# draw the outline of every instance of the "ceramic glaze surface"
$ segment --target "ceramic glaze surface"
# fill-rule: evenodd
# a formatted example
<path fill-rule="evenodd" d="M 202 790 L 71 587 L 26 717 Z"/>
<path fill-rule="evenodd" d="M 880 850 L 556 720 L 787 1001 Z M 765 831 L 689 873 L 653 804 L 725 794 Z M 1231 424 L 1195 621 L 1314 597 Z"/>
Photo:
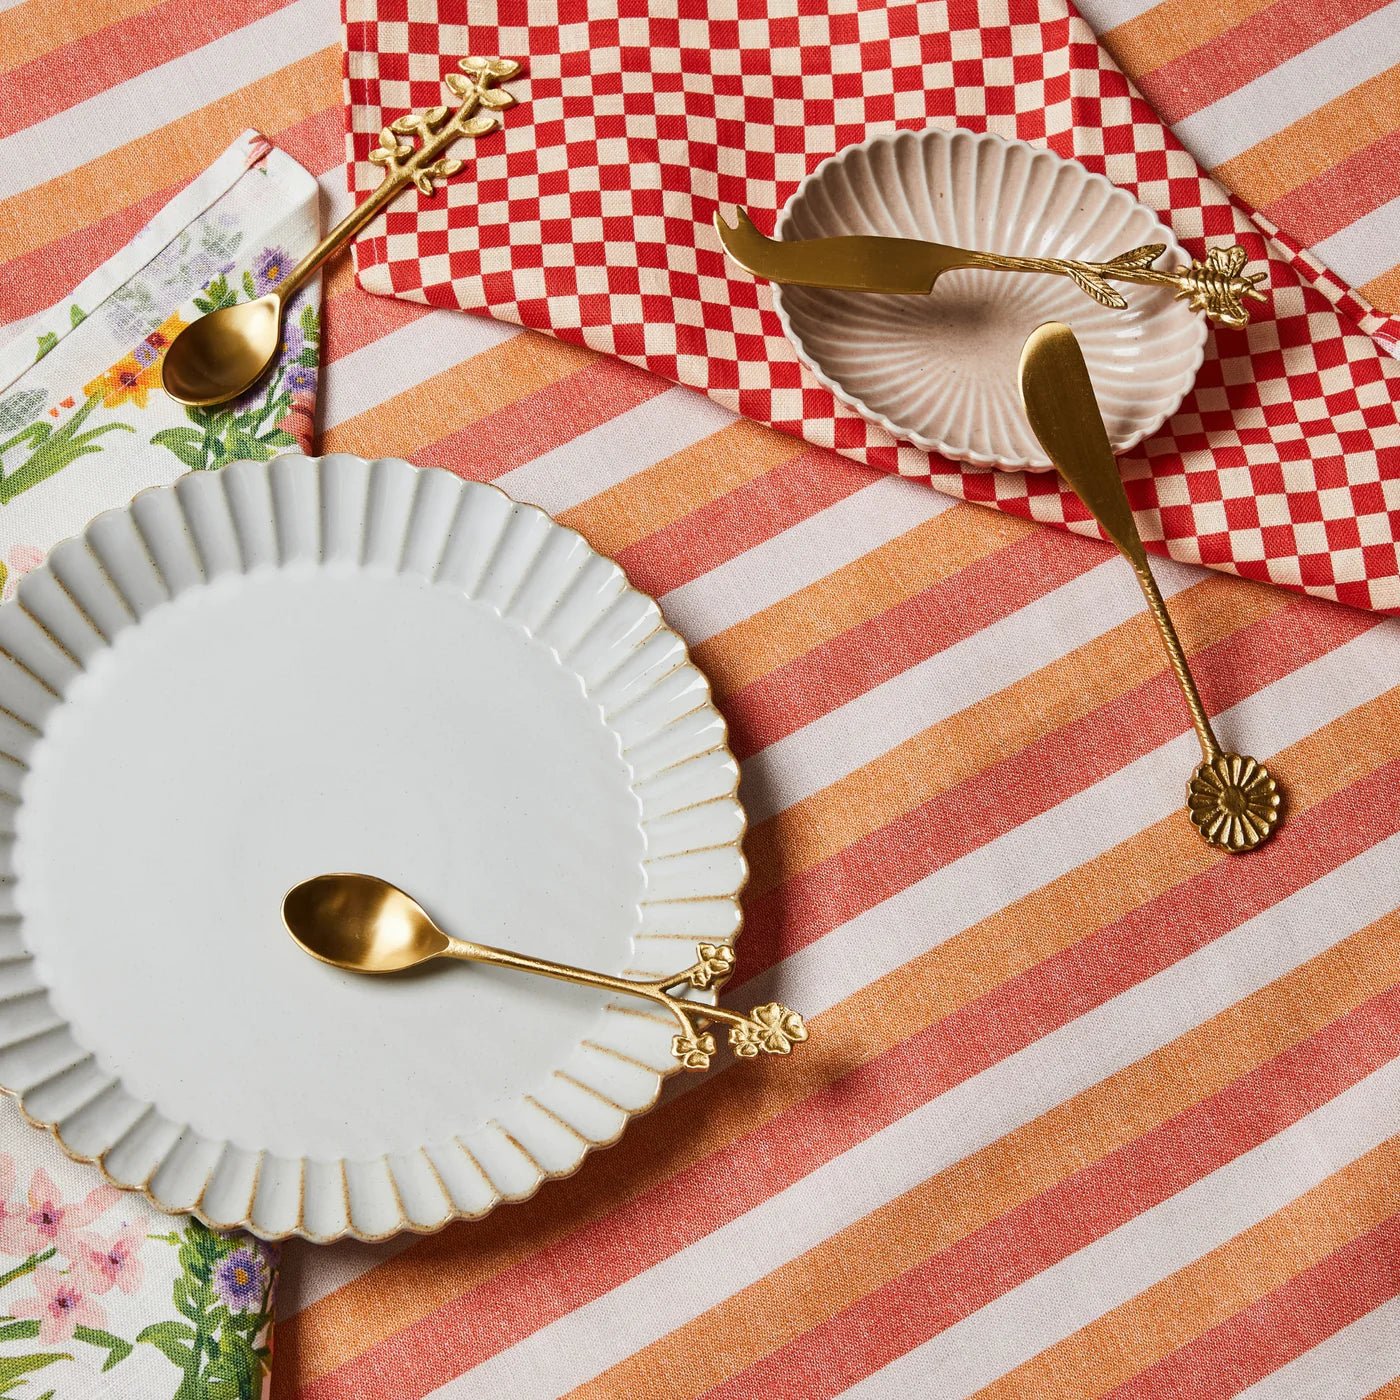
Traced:
<path fill-rule="evenodd" d="M 145 495 L 57 549 L 0 614 L 0 700 L 1 745 L 28 768 L 12 782 L 11 902 L 0 930 L 13 961 L 0 971 L 13 1002 L 0 1041 L 0 1080 L 77 1155 L 97 1157 L 118 1184 L 147 1187 L 158 1203 L 272 1233 L 381 1235 L 482 1211 L 576 1166 L 589 1145 L 611 1141 L 669 1071 L 672 1024 L 635 1003 L 498 969 L 441 964 L 394 977 L 362 977 L 310 960 L 284 932 L 279 903 L 288 886 L 319 872 L 362 869 L 402 885 L 450 932 L 612 973 L 660 973 L 689 962 L 695 938 L 732 939 L 743 870 L 736 770 L 705 683 L 655 608 L 575 534 L 493 489 L 397 462 L 335 457 L 242 464 Z"/>
<path fill-rule="evenodd" d="M 1166 289 L 1119 284 L 1128 310 L 1103 307 L 1062 276 L 961 269 L 943 274 L 928 297 L 859 294 L 775 285 L 774 306 L 797 353 L 823 384 L 862 415 L 923 450 L 979 465 L 1048 470 L 1051 464 L 1030 431 L 1017 395 L 1016 374 L 1021 348 L 1031 331 L 1049 320 L 1069 323 L 1080 340 L 1114 449 L 1123 452 L 1157 429 L 1179 406 L 1203 362 L 1206 322 Z M 1187 261 L 1174 236 L 1151 211 L 1108 181 L 1047 151 L 990 135 L 932 129 L 879 135 L 824 162 L 801 184 L 778 221 L 776 236 L 785 240 L 865 234 L 925 239 L 982 252 L 1099 261 L 1151 242 L 1167 245 L 1161 267 Z"/>

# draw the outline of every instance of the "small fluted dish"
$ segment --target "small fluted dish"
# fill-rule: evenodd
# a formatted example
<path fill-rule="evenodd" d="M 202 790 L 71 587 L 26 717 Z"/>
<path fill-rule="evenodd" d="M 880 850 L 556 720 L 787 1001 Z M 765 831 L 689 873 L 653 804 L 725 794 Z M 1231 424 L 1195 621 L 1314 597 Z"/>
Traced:
<path fill-rule="evenodd" d="M 867 419 L 923 450 L 979 466 L 1044 470 L 1052 465 L 1030 430 L 1017 393 L 1017 365 L 1026 336 L 1047 320 L 1070 323 L 1080 341 L 1115 453 L 1127 451 L 1157 430 L 1180 405 L 1203 363 L 1206 321 L 1166 288 L 1123 286 L 1126 311 L 1099 305 L 1065 277 L 984 270 L 946 272 L 927 296 L 894 296 L 774 285 L 774 306 L 798 355 L 823 385 Z M 782 240 L 858 235 L 917 238 L 985 252 L 1102 261 L 1146 244 L 1166 244 L 1161 267 L 1188 262 L 1171 230 L 1128 193 L 1078 164 L 1036 147 L 988 134 L 931 129 L 883 134 L 836 154 L 805 178 L 779 218 L 775 235 Z"/>
<path fill-rule="evenodd" d="M 494 488 L 397 460 L 334 456 L 236 464 L 146 493 L 56 548 L 0 613 L 0 1084 L 71 1153 L 163 1208 L 270 1237 L 374 1239 L 479 1215 L 573 1169 L 655 1101 L 663 1078 L 676 1070 L 673 1019 L 633 1001 L 489 968 L 452 966 L 372 980 L 313 961 L 286 936 L 280 909 L 288 886 L 328 870 L 370 870 L 411 890 L 443 924 L 493 943 L 626 976 L 660 975 L 693 962 L 696 942 L 732 943 L 745 873 L 737 767 L 705 681 L 655 605 L 577 534 Z"/>

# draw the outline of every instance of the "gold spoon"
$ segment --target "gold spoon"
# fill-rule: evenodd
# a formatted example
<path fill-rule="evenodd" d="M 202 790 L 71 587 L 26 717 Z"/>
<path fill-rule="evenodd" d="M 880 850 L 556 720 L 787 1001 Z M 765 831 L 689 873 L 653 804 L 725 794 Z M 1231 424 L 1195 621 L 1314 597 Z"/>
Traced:
<path fill-rule="evenodd" d="M 231 401 L 246 393 L 274 364 L 282 341 L 282 321 L 291 298 L 326 260 L 350 242 L 386 206 L 411 184 L 426 196 L 463 167 L 463 161 L 446 157 L 447 150 L 461 137 L 478 137 L 500 125 L 494 111 L 478 112 L 478 108 L 503 109 L 515 103 L 513 95 L 490 85 L 517 75 L 521 64 L 509 59 L 467 57 L 458 62 L 462 73 L 448 73 L 443 82 L 460 102 L 455 111 L 444 105 L 402 117 L 383 129 L 369 160 L 385 169 L 380 185 L 286 274 L 277 288 L 257 300 L 216 310 L 191 323 L 169 346 L 162 365 L 162 384 L 168 396 L 188 406 L 207 407 Z M 422 146 L 415 150 L 414 137 L 422 139 Z"/>
<path fill-rule="evenodd" d="M 373 974 L 401 971 L 439 957 L 503 967 L 607 991 L 623 993 L 656 1003 L 676 1018 L 681 1030 L 672 1040 L 672 1052 L 684 1069 L 705 1070 L 716 1052 L 715 1039 L 704 1028 L 714 1021 L 729 1026 L 729 1042 L 738 1056 L 749 1060 L 761 1052 L 784 1055 L 809 1036 L 801 1016 L 776 1002 L 757 1007 L 748 1016 L 669 995 L 669 989 L 683 986 L 700 989 L 722 986 L 734 966 L 734 951 L 726 945 L 698 944 L 695 964 L 657 980 L 633 980 L 573 967 L 451 937 L 440 929 L 410 895 L 387 881 L 367 874 L 339 873 L 318 876 L 294 886 L 283 899 L 283 919 L 290 934 L 302 949 L 317 959 L 346 970 Z"/>
<path fill-rule="evenodd" d="M 1279 822 L 1281 801 L 1278 785 L 1266 767 L 1253 758 L 1224 751 L 1216 739 L 1164 601 L 1153 576 L 1113 453 L 1078 342 L 1069 326 L 1052 321 L 1037 328 L 1025 342 L 1020 361 L 1020 392 L 1031 427 L 1060 472 L 1134 569 L 1184 697 L 1203 755 L 1188 785 L 1188 813 L 1203 839 L 1234 854 L 1253 849 L 1268 839 Z"/>

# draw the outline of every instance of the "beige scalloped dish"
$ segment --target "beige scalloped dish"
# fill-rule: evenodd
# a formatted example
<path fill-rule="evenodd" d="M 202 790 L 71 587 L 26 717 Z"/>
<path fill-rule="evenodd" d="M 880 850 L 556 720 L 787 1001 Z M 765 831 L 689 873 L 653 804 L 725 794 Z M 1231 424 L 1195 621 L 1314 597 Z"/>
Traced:
<path fill-rule="evenodd" d="M 273 1237 L 374 1239 L 479 1215 L 575 1168 L 654 1101 L 672 1071 L 674 1020 L 630 1000 L 494 968 L 437 966 L 386 978 L 358 977 L 307 958 L 281 927 L 281 898 L 290 885 L 322 871 L 368 870 L 406 888 L 445 926 L 480 941 L 624 976 L 660 976 L 692 962 L 697 941 L 728 946 L 738 933 L 744 868 L 737 768 L 706 682 L 656 607 L 575 533 L 492 488 L 398 461 L 338 456 L 240 464 L 144 494 L 57 548 L 0 612 L 0 789 L 6 871 L 0 902 L 0 1084 L 71 1153 L 164 1208 Z"/>
<path fill-rule="evenodd" d="M 966 269 L 946 273 L 929 295 L 882 295 L 774 285 L 772 296 L 782 326 L 800 358 L 824 386 L 870 421 L 923 450 L 979 466 L 1039 470 L 1052 466 L 1028 427 L 1016 388 L 1019 356 L 1027 335 L 1048 320 L 1070 324 L 1080 342 L 1115 453 L 1127 451 L 1158 429 L 1179 406 L 1203 363 L 1205 320 L 1167 287 L 1126 287 L 1126 310 L 1100 305 L 1064 276 Z M 1153 212 L 1101 176 L 1043 149 L 989 134 L 933 128 L 883 134 L 843 150 L 807 175 L 779 217 L 774 236 L 783 241 L 861 235 L 922 239 L 967 249 L 1028 257 L 1103 260 L 1145 244 L 1165 245 L 1164 265 L 1185 261 L 1179 243 Z"/>

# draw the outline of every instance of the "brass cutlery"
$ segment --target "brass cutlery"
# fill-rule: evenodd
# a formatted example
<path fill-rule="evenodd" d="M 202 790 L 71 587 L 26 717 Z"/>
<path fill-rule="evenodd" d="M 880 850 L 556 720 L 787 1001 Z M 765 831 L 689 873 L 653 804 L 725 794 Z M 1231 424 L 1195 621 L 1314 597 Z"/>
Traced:
<path fill-rule="evenodd" d="M 762 1053 L 784 1055 L 809 1036 L 801 1016 L 777 1002 L 757 1007 L 747 1016 L 670 994 L 675 988 L 718 988 L 731 975 L 734 953 L 727 945 L 698 944 L 696 962 L 672 975 L 650 980 L 631 979 L 577 968 L 451 937 L 440 929 L 411 896 L 385 880 L 365 874 L 341 873 L 317 876 L 293 887 L 283 899 L 283 918 L 290 935 L 310 956 L 345 970 L 374 974 L 401 971 L 440 957 L 497 966 L 650 1001 L 674 1017 L 680 1027 L 672 1042 L 672 1053 L 683 1069 L 707 1069 L 717 1048 L 707 1026 L 713 1023 L 727 1025 L 729 1043 L 737 1056 L 748 1060 Z"/>
<path fill-rule="evenodd" d="M 463 167 L 464 162 L 445 154 L 460 138 L 483 136 L 499 127 L 497 112 L 514 104 L 515 97 L 492 84 L 517 76 L 521 64 L 508 59 L 471 57 L 459 60 L 460 73 L 448 73 L 443 82 L 460 104 L 454 110 L 445 105 L 403 116 L 384 128 L 369 159 L 385 171 L 380 185 L 291 269 L 274 290 L 256 300 L 215 310 L 188 325 L 170 344 L 162 364 L 162 384 L 168 396 L 191 407 L 209 407 L 231 401 L 246 393 L 274 364 L 282 341 L 282 321 L 291 298 L 327 259 L 338 252 L 410 185 L 426 196 Z"/>
<path fill-rule="evenodd" d="M 1054 321 L 1035 329 L 1023 346 L 1019 373 L 1021 396 L 1033 431 L 1063 476 L 1134 569 L 1184 697 L 1203 755 L 1188 784 L 1188 813 L 1203 839 L 1234 854 L 1253 849 L 1269 838 L 1280 820 L 1281 799 L 1277 781 L 1257 759 L 1222 750 L 1214 733 L 1164 601 L 1152 574 L 1077 340 L 1068 326 Z"/>
<path fill-rule="evenodd" d="M 1267 273 L 1242 271 L 1248 255 L 1240 246 L 1210 249 L 1206 259 L 1173 269 L 1152 266 L 1167 251 L 1164 244 L 1142 245 L 1103 262 L 1005 255 L 958 248 L 925 240 L 864 235 L 787 241 L 772 240 L 760 233 L 742 207 L 731 227 L 716 210 L 715 226 L 724 248 L 737 264 L 754 275 L 769 281 L 838 290 L 913 295 L 929 295 L 941 274 L 960 269 L 1045 273 L 1067 277 L 1089 296 L 1109 308 L 1125 309 L 1128 303 L 1109 281 L 1170 287 L 1193 308 L 1223 326 L 1243 327 L 1250 317 L 1244 300 L 1265 301 L 1257 286 Z"/>

